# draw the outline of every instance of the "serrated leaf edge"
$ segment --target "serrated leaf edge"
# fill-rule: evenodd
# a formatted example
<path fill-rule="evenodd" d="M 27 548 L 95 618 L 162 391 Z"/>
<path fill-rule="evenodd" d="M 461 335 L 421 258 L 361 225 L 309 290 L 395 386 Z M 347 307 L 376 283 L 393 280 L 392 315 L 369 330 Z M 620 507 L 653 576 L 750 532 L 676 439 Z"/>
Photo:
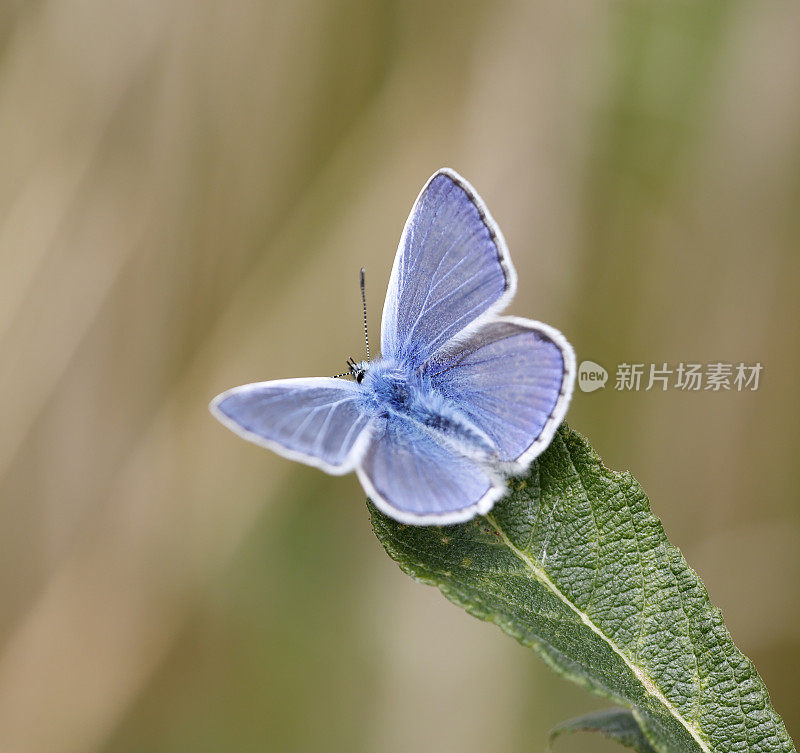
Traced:
<path fill-rule="evenodd" d="M 663 694 L 654 682 L 643 669 L 630 660 L 628 656 L 601 630 L 594 623 L 587 614 L 582 611 L 564 595 L 543 569 L 529 556 L 513 544 L 504 531 L 490 513 L 484 517 L 495 529 L 508 547 L 543 585 L 547 588 L 579 617 L 584 624 L 606 642 L 611 649 L 622 659 L 645 689 L 648 694 L 655 698 L 668 710 L 671 715 L 683 725 L 704 753 L 712 753 L 711 749 L 702 738 L 698 729 L 687 720 Z"/>

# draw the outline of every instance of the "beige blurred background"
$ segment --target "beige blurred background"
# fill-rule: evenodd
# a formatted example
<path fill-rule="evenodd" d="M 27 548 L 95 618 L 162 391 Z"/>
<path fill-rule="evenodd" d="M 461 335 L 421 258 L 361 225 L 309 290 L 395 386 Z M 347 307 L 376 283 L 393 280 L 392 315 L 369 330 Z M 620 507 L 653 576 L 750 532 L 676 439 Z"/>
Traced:
<path fill-rule="evenodd" d="M 373 538 L 359 483 L 295 465 L 240 440 L 212 420 L 205 407 L 215 392 L 249 380 L 338 373 L 347 356 L 362 356 L 358 268 L 366 266 L 371 330 L 377 341 L 384 291 L 403 221 L 421 185 L 436 168 L 450 164 L 478 187 L 506 234 L 521 280 L 512 313 L 548 321 L 565 331 L 582 357 L 614 369 L 619 362 L 762 362 L 764 369 L 757 393 L 601 392 L 576 395 L 568 417 L 615 469 L 629 468 L 644 485 L 670 536 L 705 581 L 740 648 L 754 660 L 791 732 L 800 731 L 800 600 L 798 321 L 800 314 L 800 6 L 795 2 L 367 2 L 4 0 L 0 19 L 0 753 L 340 751 L 540 751 L 552 724 L 605 703 L 551 674 L 533 654 L 400 573 Z M 614 744 L 584 736 L 558 742 L 560 751 L 613 751 Z"/>

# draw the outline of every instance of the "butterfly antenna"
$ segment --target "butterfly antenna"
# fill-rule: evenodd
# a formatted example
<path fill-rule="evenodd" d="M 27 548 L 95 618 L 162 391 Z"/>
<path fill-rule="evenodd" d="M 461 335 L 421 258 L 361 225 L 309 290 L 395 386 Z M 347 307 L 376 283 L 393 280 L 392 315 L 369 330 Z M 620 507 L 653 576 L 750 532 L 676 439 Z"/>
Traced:
<path fill-rule="evenodd" d="M 360 274 L 360 288 L 361 292 L 363 316 L 365 343 L 366 347 L 366 360 L 370 361 L 370 353 L 368 335 L 366 298 L 365 293 L 365 270 L 361 267 Z M 354 375 L 355 371 L 356 365 L 352 358 L 349 358 L 347 363 L 350 368 L 348 372 L 335 375 L 331 378 L 340 378 Z"/>
<path fill-rule="evenodd" d="M 363 314 L 364 330 L 366 349 L 366 360 L 370 362 L 370 354 L 367 323 L 367 311 L 365 293 L 365 272 L 364 268 L 361 268 L 360 273 L 360 287 L 362 300 Z"/>
<path fill-rule="evenodd" d="M 349 357 L 346 362 L 349 368 L 347 372 L 335 375 L 331 378 L 341 378 L 347 376 L 352 376 L 354 372 L 355 368 L 357 364 L 355 362 L 352 357 Z"/>

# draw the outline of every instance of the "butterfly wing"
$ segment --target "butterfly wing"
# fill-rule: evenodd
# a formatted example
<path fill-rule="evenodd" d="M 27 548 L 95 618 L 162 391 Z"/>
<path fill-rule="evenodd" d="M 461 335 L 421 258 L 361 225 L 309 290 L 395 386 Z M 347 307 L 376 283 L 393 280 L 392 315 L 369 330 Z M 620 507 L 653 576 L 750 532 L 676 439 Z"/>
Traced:
<path fill-rule="evenodd" d="M 517 317 L 501 317 L 493 320 L 480 327 L 468 340 L 442 352 L 425 366 L 434 387 L 486 434 L 498 449 L 500 460 L 526 466 L 547 447 L 566 412 L 573 390 L 576 370 L 574 351 L 561 333 L 545 324 Z"/>
<path fill-rule="evenodd" d="M 371 414 L 365 408 L 357 383 L 330 378 L 299 378 L 248 384 L 234 388 L 217 396 L 210 405 L 211 412 L 227 427 L 244 438 L 294 460 L 318 467 L 332 474 L 342 474 L 353 470 L 369 442 Z"/>
<path fill-rule="evenodd" d="M 432 176 L 420 193 L 406 222 L 395 259 L 383 312 L 382 327 L 382 355 L 413 366 L 419 366 L 451 339 L 475 323 L 479 317 L 499 311 L 513 296 L 516 284 L 516 274 L 511 263 L 503 237 L 484 204 L 471 185 L 452 170 L 442 169 Z"/>
<path fill-rule="evenodd" d="M 372 442 L 368 446 L 356 470 L 362 485 L 373 502 L 382 512 L 399 521 L 417 525 L 431 524 L 442 525 L 461 522 L 488 511 L 505 492 L 505 485 L 468 457 L 449 448 L 408 418 L 396 413 L 390 413 L 376 420 Z"/>

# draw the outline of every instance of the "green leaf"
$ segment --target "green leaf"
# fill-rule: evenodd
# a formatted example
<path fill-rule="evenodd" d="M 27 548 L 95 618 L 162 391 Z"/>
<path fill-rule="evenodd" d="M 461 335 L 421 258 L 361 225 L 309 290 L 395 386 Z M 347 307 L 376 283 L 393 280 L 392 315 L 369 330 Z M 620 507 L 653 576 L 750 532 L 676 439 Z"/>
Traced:
<path fill-rule="evenodd" d="M 599 732 L 625 746 L 633 749 L 639 753 L 657 753 L 648 740 L 630 709 L 614 708 L 584 715 L 564 722 L 551 729 L 549 736 L 549 745 L 552 746 L 553 741 L 562 734 L 583 731 Z"/>
<path fill-rule="evenodd" d="M 736 648 L 700 580 L 666 538 L 660 522 L 651 514 L 646 494 L 630 474 L 607 470 L 584 438 L 564 425 L 526 476 L 509 481 L 509 494 L 488 515 L 460 525 L 444 527 L 417 527 L 400 524 L 370 506 L 374 531 L 390 556 L 412 577 L 438 587 L 448 599 L 481 619 L 493 622 L 537 653 L 558 673 L 635 711 L 638 723 L 655 749 L 664 753 L 728 752 L 787 753 L 795 749 L 781 719 L 772 708 L 766 688 L 751 662 Z"/>

